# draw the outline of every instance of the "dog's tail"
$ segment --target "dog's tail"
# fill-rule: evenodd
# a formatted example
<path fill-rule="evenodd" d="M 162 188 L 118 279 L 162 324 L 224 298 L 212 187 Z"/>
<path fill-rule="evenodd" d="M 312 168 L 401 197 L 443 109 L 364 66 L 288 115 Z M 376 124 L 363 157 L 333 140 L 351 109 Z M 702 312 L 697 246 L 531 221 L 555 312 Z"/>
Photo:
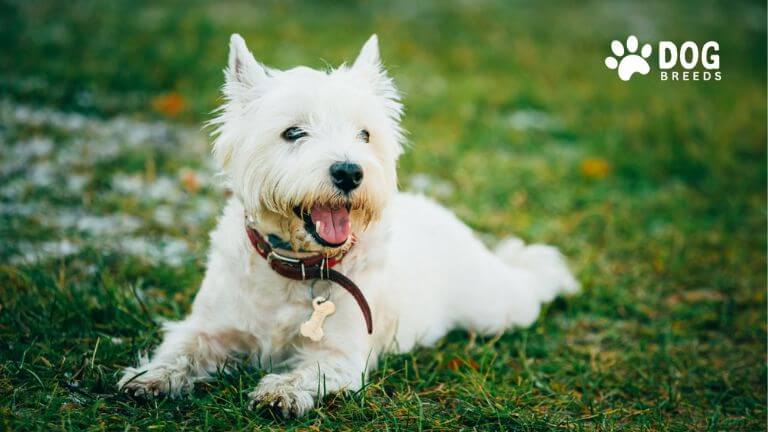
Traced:
<path fill-rule="evenodd" d="M 494 251 L 496 255 L 509 266 L 526 269 L 541 278 L 539 297 L 540 301 L 549 302 L 559 294 L 569 295 L 577 293 L 580 289 L 580 285 L 569 269 L 563 256 L 555 247 L 542 244 L 527 245 L 520 239 L 513 236 L 500 242 Z"/>

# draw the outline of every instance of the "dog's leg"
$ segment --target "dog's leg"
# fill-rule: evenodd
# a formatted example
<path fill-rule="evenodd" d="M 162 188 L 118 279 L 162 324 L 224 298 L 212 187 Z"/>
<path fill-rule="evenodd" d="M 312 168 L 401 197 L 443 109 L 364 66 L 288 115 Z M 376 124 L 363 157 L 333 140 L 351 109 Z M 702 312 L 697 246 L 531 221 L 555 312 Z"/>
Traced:
<path fill-rule="evenodd" d="M 346 390 L 357 390 L 361 388 L 368 370 L 374 367 L 376 357 L 369 347 L 367 335 L 360 334 L 365 330 L 358 328 L 346 332 L 342 325 L 351 321 L 338 320 L 339 327 L 328 326 L 326 338 L 320 342 L 310 342 L 300 348 L 296 356 L 287 363 L 292 367 L 288 372 L 279 374 L 271 373 L 263 377 L 253 392 L 248 395 L 252 398 L 251 407 L 266 406 L 276 410 L 285 417 L 299 417 L 313 409 L 317 400 L 328 394 Z M 355 314 L 354 319 L 360 319 Z M 351 310 L 359 314 L 356 309 Z"/>
<path fill-rule="evenodd" d="M 191 390 L 195 382 L 206 379 L 219 368 L 223 366 L 233 352 L 246 352 L 249 346 L 255 345 L 250 336 L 237 330 L 227 329 L 211 329 L 195 322 L 193 316 L 184 321 L 165 324 L 166 333 L 163 341 L 153 354 L 151 360 L 142 360 L 140 366 L 126 368 L 118 384 L 119 390 L 138 396 L 158 396 L 164 394 L 174 397 L 183 392 Z"/>
<path fill-rule="evenodd" d="M 285 417 L 300 417 L 315 407 L 315 400 L 329 394 L 344 390 L 357 390 L 362 386 L 366 369 L 366 356 L 341 352 L 332 348 L 327 349 L 317 349 L 303 352 L 295 362 L 295 366 L 290 372 L 279 374 L 269 374 L 263 377 L 254 391 L 249 394 L 252 400 L 252 407 L 263 404 L 278 410 Z"/>
<path fill-rule="evenodd" d="M 557 295 L 574 293 L 579 290 L 579 285 L 569 270 L 562 256 L 556 248 L 544 245 L 525 245 L 520 239 L 509 239 L 501 243 L 497 249 L 495 255 L 487 256 L 476 266 L 484 270 L 473 273 L 472 295 L 460 295 L 450 307 L 459 312 L 459 322 L 464 327 L 487 334 L 494 334 L 515 327 L 527 327 L 535 321 L 539 314 L 542 303 L 552 301 Z"/>
<path fill-rule="evenodd" d="M 569 269 L 562 254 L 555 247 L 543 244 L 537 244 L 525 245 L 523 241 L 517 238 L 511 237 L 503 241 L 497 246 L 495 253 L 504 263 L 513 268 L 521 268 L 529 271 L 535 275 L 538 281 L 536 286 L 539 299 L 543 302 L 550 302 L 557 296 L 574 294 L 579 291 L 580 285 Z"/>

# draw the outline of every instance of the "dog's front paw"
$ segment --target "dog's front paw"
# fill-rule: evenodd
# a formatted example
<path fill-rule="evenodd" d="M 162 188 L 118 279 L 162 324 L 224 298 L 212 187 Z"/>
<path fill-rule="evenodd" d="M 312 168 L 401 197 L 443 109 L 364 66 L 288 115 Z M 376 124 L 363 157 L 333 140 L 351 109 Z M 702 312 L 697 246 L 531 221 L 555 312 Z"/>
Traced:
<path fill-rule="evenodd" d="M 269 374 L 264 376 L 254 391 L 249 394 L 251 401 L 250 405 L 251 409 L 262 407 L 266 407 L 276 411 L 286 418 L 303 416 L 314 408 L 314 399 L 313 394 L 297 387 L 299 378 L 290 374 L 283 375 L 277 374 Z"/>
<path fill-rule="evenodd" d="M 151 367 L 148 365 L 137 368 L 126 368 L 121 379 L 118 382 L 118 389 L 127 394 L 139 397 L 158 397 L 164 395 L 176 396 L 183 391 L 189 390 L 193 384 L 188 378 L 185 372 L 176 368 L 165 366 L 157 366 Z"/>

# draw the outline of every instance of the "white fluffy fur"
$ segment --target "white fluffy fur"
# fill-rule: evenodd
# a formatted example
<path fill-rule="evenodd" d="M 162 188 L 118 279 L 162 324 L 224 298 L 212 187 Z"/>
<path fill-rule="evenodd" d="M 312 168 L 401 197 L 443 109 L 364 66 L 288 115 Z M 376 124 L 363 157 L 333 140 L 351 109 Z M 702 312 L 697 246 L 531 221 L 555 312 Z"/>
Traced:
<path fill-rule="evenodd" d="M 224 90 L 226 101 L 212 122 L 216 128 L 213 154 L 234 191 L 212 235 L 207 272 L 187 319 L 165 325 L 165 338 L 150 359 L 141 359 L 139 367 L 126 369 L 118 387 L 137 395 L 179 394 L 242 359 L 275 371 L 265 376 L 250 395 L 255 404 L 270 404 L 286 415 L 301 415 L 312 409 L 325 392 L 359 389 L 382 353 L 408 351 L 418 345 L 431 345 L 453 328 L 465 328 L 489 335 L 533 323 L 539 313 L 540 305 L 561 293 L 574 293 L 579 287 L 558 251 L 549 245 L 526 246 L 518 239 L 505 240 L 493 254 L 452 213 L 426 198 L 397 191 L 396 161 L 403 149 L 403 135 L 399 126 L 402 109 L 397 90 L 380 64 L 376 36 L 369 38 L 354 64 L 325 72 L 302 67 L 280 72 L 267 68 L 255 61 L 241 37 L 233 34 Z M 296 206 L 308 208 L 315 202 L 335 202 L 341 199 L 329 180 L 328 166 L 338 160 L 352 160 L 364 167 L 364 183 L 351 194 L 352 228 L 357 240 L 338 269 L 357 283 L 370 302 L 374 320 L 374 333 L 368 336 L 361 313 L 351 296 L 338 286 L 319 281 L 314 290 L 328 291 L 338 310 L 324 322 L 325 339 L 315 343 L 299 335 L 299 327 L 313 311 L 307 283 L 288 280 L 274 273 L 248 242 L 244 229 L 244 213 L 252 214 L 262 234 L 274 233 L 305 249 L 330 252 L 311 239 L 291 209 Z M 309 136 L 291 144 L 280 137 L 282 131 L 297 124 L 309 132 Z M 361 142 L 358 134 L 363 127 L 370 132 L 370 143 Z"/>

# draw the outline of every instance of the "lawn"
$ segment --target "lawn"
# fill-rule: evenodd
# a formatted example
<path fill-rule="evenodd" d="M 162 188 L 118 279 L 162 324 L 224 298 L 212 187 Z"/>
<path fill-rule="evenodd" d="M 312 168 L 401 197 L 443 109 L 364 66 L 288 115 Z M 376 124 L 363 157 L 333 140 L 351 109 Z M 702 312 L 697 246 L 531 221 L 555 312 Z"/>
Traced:
<path fill-rule="evenodd" d="M 585 2 L 573 5 L 491 1 L 237 2 L 72 1 L 68 3 L 0 0 L 0 430 L 159 429 L 533 430 L 765 430 L 766 416 L 766 8 L 762 2 Z M 241 32 L 259 60 L 282 69 L 298 64 L 323 67 L 351 60 L 370 33 L 379 34 L 383 58 L 404 94 L 410 149 L 400 162 L 400 187 L 429 194 L 453 210 L 490 244 L 507 234 L 559 246 L 569 258 L 584 288 L 579 296 L 552 302 L 533 327 L 485 339 L 456 330 L 434 347 L 385 357 L 361 393 L 331 396 L 306 418 L 287 421 L 247 410 L 247 395 L 265 371 L 247 368 L 197 388 L 188 398 L 135 401 L 114 392 L 118 372 L 159 341 L 161 320 L 183 317 L 204 273 L 207 240 L 226 192 L 210 161 L 207 135 L 200 127 L 217 104 L 229 34 Z M 635 34 L 643 41 L 719 41 L 722 81 L 661 82 L 655 72 L 624 82 L 602 64 L 612 40 Z"/>

